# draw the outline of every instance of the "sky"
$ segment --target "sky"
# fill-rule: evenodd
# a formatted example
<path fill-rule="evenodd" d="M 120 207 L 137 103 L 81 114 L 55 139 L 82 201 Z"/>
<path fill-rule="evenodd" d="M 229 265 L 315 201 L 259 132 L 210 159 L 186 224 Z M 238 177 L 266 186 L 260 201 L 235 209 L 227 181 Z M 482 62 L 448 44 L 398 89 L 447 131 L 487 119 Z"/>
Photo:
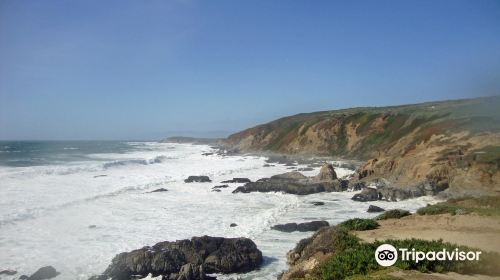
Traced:
<path fill-rule="evenodd" d="M 254 0 L 250 1 L 140 0 L 57 0 L 0 0 L 0 140 L 65 140 L 160 139 L 166 136 L 183 135 L 202 137 L 219 137 L 278 118 L 299 113 L 364 106 L 380 106 L 494 95 L 500 94 L 500 0 L 359 1 Z"/>

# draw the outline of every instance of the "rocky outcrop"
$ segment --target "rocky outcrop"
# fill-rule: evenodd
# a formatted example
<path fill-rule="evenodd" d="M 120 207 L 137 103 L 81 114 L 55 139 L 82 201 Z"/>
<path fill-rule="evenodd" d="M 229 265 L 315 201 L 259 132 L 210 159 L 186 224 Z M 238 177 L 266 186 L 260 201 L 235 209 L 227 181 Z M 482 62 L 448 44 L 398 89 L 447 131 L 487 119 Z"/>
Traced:
<path fill-rule="evenodd" d="M 337 179 L 337 175 L 332 164 L 326 164 L 322 166 L 319 173 L 313 180 L 317 182 L 330 181 Z"/>
<path fill-rule="evenodd" d="M 322 192 L 338 192 L 343 190 L 339 182 L 308 183 L 292 182 L 281 182 L 273 180 L 251 183 L 237 188 L 232 193 L 239 193 L 262 192 L 282 192 L 291 194 L 304 195 Z"/>
<path fill-rule="evenodd" d="M 272 226 L 271 229 L 280 231 L 285 232 L 291 232 L 298 231 L 303 232 L 312 231 L 316 231 L 321 228 L 327 226 L 329 226 L 329 223 L 325 221 L 310 221 L 312 222 L 298 223 L 300 224 L 294 223 L 292 223 L 280 224 Z"/>
<path fill-rule="evenodd" d="M 222 141 L 226 146 L 243 151 L 263 151 L 287 154 L 281 158 L 275 157 L 278 162 L 290 162 L 293 156 L 300 155 L 331 156 L 356 159 L 365 161 L 358 170 L 356 178 L 361 181 L 367 182 L 380 178 L 385 178 L 393 184 L 393 189 L 403 189 L 402 192 L 386 189 L 384 195 L 386 200 L 395 200 L 412 197 L 421 194 L 407 189 L 417 185 L 430 185 L 423 190 L 432 188 L 430 193 L 443 192 L 449 197 L 456 197 L 461 195 L 476 196 L 488 194 L 493 195 L 500 191 L 500 171 L 498 161 L 500 157 L 500 118 L 498 111 L 500 104 L 500 96 L 493 97 L 428 103 L 382 108 L 360 108 L 302 114 L 283 118 L 236 133 Z"/>
<path fill-rule="evenodd" d="M 329 227 L 324 227 L 320 229 L 310 238 L 303 239 L 297 244 L 295 248 L 287 253 L 287 263 L 290 269 L 281 276 L 281 280 L 288 280 L 298 278 L 302 278 L 315 268 L 318 264 L 324 261 L 336 253 L 340 249 L 335 246 L 342 242 L 337 242 L 348 235 L 346 230 L 333 226 Z"/>
<path fill-rule="evenodd" d="M 352 200 L 356 201 L 365 202 L 370 201 L 374 201 L 378 200 L 382 197 L 377 190 L 378 189 L 372 188 L 364 188 L 360 193 L 356 194 L 352 197 Z"/>
<path fill-rule="evenodd" d="M 162 276 L 166 279 L 186 280 L 205 279 L 205 273 L 237 273 L 248 272 L 259 267 L 262 261 L 262 254 L 253 241 L 246 238 L 228 238 L 205 236 L 171 242 L 161 242 L 149 247 L 145 247 L 134 251 L 121 253 L 114 257 L 111 263 L 102 275 L 92 277 L 91 280 L 98 280 L 111 278 L 113 280 L 127 280 L 132 278 L 132 276 L 139 276 L 144 277 L 151 273 L 154 276 Z"/>
<path fill-rule="evenodd" d="M 56 271 L 56 270 L 54 267 L 50 266 L 44 266 L 46 267 L 42 267 L 39 269 L 32 275 L 27 278 L 29 280 L 38 280 L 51 279 L 57 277 L 60 273 Z"/>
<path fill-rule="evenodd" d="M 397 201 L 409 199 L 427 195 L 435 195 L 443 191 L 444 189 L 428 184 L 428 183 L 402 187 L 393 185 L 387 180 L 383 178 L 378 179 L 370 182 L 376 186 L 363 188 L 360 193 L 356 194 L 352 197 L 353 200 L 362 202 L 371 201 L 381 200 L 390 201 Z M 358 185 L 364 186 L 364 183 L 352 183 L 351 185 Z"/>
<path fill-rule="evenodd" d="M 212 182 L 208 176 L 189 176 L 188 178 L 184 180 L 185 183 L 198 182 Z"/>
<path fill-rule="evenodd" d="M 338 179 L 332 165 L 325 165 L 317 176 L 310 178 L 297 171 L 289 172 L 282 174 L 275 175 L 269 178 L 260 179 L 255 182 L 251 182 L 237 188 L 232 192 L 235 193 L 266 192 L 282 192 L 291 194 L 304 195 L 322 192 L 337 192 L 347 190 L 349 181 Z"/>

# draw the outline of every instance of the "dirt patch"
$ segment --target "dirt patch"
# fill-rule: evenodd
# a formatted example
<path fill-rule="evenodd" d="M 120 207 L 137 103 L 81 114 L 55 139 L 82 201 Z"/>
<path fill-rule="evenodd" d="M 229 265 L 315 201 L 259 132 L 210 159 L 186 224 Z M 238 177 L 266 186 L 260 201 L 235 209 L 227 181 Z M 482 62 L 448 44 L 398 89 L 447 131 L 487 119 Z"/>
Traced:
<path fill-rule="evenodd" d="M 445 214 L 441 215 L 424 216 L 416 215 L 407 216 L 400 219 L 392 219 L 379 221 L 380 227 L 375 230 L 352 232 L 366 242 L 371 242 L 375 240 L 416 238 L 428 240 L 435 240 L 442 239 L 447 242 L 463 245 L 480 249 L 486 251 L 500 252 L 500 218 L 474 215 L 454 215 Z"/>

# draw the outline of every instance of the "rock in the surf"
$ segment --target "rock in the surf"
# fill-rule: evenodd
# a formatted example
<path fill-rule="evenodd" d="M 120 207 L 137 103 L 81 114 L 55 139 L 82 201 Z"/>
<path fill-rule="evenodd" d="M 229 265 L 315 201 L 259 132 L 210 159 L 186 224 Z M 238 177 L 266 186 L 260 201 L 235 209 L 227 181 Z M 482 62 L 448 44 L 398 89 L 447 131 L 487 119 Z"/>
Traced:
<path fill-rule="evenodd" d="M 134 276 L 139 276 L 144 277 L 151 273 L 154 277 L 162 275 L 165 279 L 178 279 L 179 275 L 200 275 L 200 265 L 203 273 L 239 273 L 248 272 L 259 267 L 262 261 L 262 254 L 253 241 L 247 238 L 230 238 L 204 236 L 172 242 L 161 242 L 149 247 L 149 246 L 129 252 L 121 253 L 114 257 L 111 263 L 102 275 L 94 276 L 89 279 L 98 280 L 111 278 L 113 280 L 127 280 Z"/>
<path fill-rule="evenodd" d="M 40 268 L 32 275 L 27 278 L 29 280 L 41 280 L 54 278 L 59 275 L 59 271 L 58 273 L 55 268 L 51 266 L 46 266 Z"/>
<path fill-rule="evenodd" d="M 183 181 L 187 183 L 196 182 L 212 182 L 208 176 L 189 176 L 188 178 Z"/>
<path fill-rule="evenodd" d="M 284 232 L 291 232 L 298 231 L 302 232 L 311 231 L 315 231 L 321 228 L 322 227 L 329 226 L 329 223 L 325 221 L 310 221 L 312 222 L 298 223 L 300 224 L 294 223 L 279 224 L 271 227 L 271 229 L 272 229 Z"/>

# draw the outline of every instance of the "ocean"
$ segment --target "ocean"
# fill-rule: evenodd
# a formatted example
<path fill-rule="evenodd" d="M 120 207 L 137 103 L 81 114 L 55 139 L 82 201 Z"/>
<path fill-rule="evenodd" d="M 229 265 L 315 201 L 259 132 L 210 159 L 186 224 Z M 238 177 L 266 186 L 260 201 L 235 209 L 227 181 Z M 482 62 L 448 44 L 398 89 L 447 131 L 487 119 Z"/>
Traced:
<path fill-rule="evenodd" d="M 355 192 L 323 193 L 301 196 L 278 193 L 231 193 L 239 184 L 232 184 L 219 192 L 212 192 L 212 187 L 234 177 L 244 177 L 254 180 L 290 171 L 289 167 L 279 164 L 265 168 L 266 157 L 252 155 L 228 156 L 215 154 L 202 155 L 215 152 L 210 146 L 202 145 L 120 141 L 28 141 L 22 142 L 0 142 L 0 269 L 12 269 L 18 272 L 12 279 L 24 274 L 30 275 L 42 266 L 51 265 L 61 273 L 56 279 L 84 279 L 104 271 L 116 254 L 164 241 L 171 241 L 205 235 L 228 237 L 247 237 L 252 239 L 263 253 L 264 261 L 261 269 L 246 274 L 218 276 L 219 279 L 275 279 L 279 273 L 286 269 L 286 254 L 301 239 L 310 236 L 311 232 L 285 233 L 269 229 L 276 224 L 326 219 L 332 225 L 353 217 L 372 217 L 376 215 L 365 211 L 371 203 L 387 209 L 398 208 L 413 211 L 435 200 L 429 196 L 398 202 L 355 202 L 350 199 Z M 208 175 L 213 183 L 184 183 L 184 179 L 191 175 Z M 337 175 L 345 177 L 354 171 L 336 167 Z M 320 168 L 301 173 L 308 176 L 316 175 Z M 149 192 L 159 188 L 167 188 L 167 192 Z M 313 206 L 314 201 L 325 202 L 323 206 Z M 237 227 L 230 227 L 230 223 L 237 223 Z"/>

